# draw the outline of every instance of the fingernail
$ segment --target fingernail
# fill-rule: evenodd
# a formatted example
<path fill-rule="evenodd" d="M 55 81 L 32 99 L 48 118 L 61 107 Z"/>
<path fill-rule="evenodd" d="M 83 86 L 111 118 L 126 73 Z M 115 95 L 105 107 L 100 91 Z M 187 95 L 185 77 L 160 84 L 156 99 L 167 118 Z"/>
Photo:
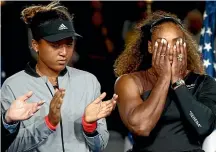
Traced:
<path fill-rule="evenodd" d="M 181 37 L 180 42 L 181 45 L 183 41 Z"/>
<path fill-rule="evenodd" d="M 179 45 L 179 41 L 177 41 L 176 44 Z"/>
<path fill-rule="evenodd" d="M 158 42 L 156 40 L 155 44 L 156 48 L 158 46 Z"/>
<path fill-rule="evenodd" d="M 31 114 L 29 115 L 32 116 L 35 114 L 33 113 Z"/>
<path fill-rule="evenodd" d="M 165 40 L 163 39 L 161 39 L 161 43 L 164 43 Z"/>
<path fill-rule="evenodd" d="M 44 104 L 45 102 L 46 101 L 42 100 L 38 102 L 38 105 Z"/>
<path fill-rule="evenodd" d="M 168 49 L 170 49 L 170 44 L 168 44 Z"/>
<path fill-rule="evenodd" d="M 186 47 L 186 43 L 184 42 L 183 46 Z"/>
<path fill-rule="evenodd" d="M 167 44 L 167 42 L 164 38 L 164 44 Z"/>
<path fill-rule="evenodd" d="M 176 49 L 176 45 L 174 45 L 173 49 L 174 47 L 174 51 Z"/>

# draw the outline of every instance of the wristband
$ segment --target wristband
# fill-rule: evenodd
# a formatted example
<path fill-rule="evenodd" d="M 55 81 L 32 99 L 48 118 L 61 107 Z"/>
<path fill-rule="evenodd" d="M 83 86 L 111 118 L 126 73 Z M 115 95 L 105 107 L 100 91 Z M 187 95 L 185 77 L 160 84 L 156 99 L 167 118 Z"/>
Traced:
<path fill-rule="evenodd" d="M 53 126 L 50 122 L 48 118 L 48 116 L 46 116 L 45 119 L 46 124 L 49 129 L 54 131 L 55 130 L 57 126 Z"/>
<path fill-rule="evenodd" d="M 82 118 L 82 125 L 85 132 L 90 133 L 94 132 L 96 130 L 97 126 L 97 122 L 91 123 L 87 123 L 84 119 L 84 115 Z"/>

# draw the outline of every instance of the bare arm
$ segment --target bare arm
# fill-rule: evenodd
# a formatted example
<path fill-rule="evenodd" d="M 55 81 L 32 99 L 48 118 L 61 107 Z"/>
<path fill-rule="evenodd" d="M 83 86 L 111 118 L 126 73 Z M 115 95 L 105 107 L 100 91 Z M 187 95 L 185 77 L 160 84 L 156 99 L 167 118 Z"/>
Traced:
<path fill-rule="evenodd" d="M 121 117 L 124 123 L 128 128 L 130 130 L 135 133 L 139 135 L 146 136 L 148 136 L 153 128 L 154 128 L 159 119 L 164 108 L 165 103 L 168 90 L 170 81 L 169 79 L 162 79 L 164 80 L 158 79 L 158 80 L 150 95 L 145 102 L 141 98 L 140 92 L 134 80 L 131 76 L 127 75 L 126 76 L 122 76 L 116 83 L 115 88 L 115 93 L 119 95 L 118 102 L 118 106 L 120 114 Z"/>
<path fill-rule="evenodd" d="M 167 42 L 163 39 L 156 42 L 154 46 L 152 60 L 152 66 L 156 73 L 157 77 L 157 81 L 152 89 L 151 93 L 147 100 L 143 102 L 144 101 L 140 97 L 143 91 L 139 91 L 138 85 L 136 84 L 134 79 L 129 75 L 122 76 L 115 84 L 115 93 L 119 96 L 118 100 L 118 104 L 120 115 L 125 125 L 133 132 L 139 135 L 148 136 L 157 123 L 159 119 L 164 108 L 165 103 L 170 83 L 171 73 L 171 69 L 168 57 L 169 51 L 170 46 L 167 46 Z"/>

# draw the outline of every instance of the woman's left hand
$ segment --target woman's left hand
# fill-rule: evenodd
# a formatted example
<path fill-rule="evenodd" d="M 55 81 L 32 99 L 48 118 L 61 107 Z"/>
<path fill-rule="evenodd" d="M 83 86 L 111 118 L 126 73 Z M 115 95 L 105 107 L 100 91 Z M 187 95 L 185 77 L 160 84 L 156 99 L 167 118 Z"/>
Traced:
<path fill-rule="evenodd" d="M 184 44 L 182 39 L 179 40 L 178 39 L 175 46 L 174 44 L 173 51 L 173 61 L 171 69 L 172 76 L 171 80 L 172 84 L 176 82 L 177 80 L 182 79 L 183 79 L 187 71 L 187 52 L 186 45 L 185 41 Z"/>
<path fill-rule="evenodd" d="M 115 107 L 116 105 L 116 101 L 118 97 L 118 95 L 114 94 L 112 98 L 112 99 L 105 101 L 101 101 L 105 98 L 106 94 L 107 93 L 102 93 L 101 95 L 86 107 L 84 116 L 84 120 L 88 123 L 92 123 L 102 118 L 104 118 L 109 115 L 110 115 L 110 114 Z"/>

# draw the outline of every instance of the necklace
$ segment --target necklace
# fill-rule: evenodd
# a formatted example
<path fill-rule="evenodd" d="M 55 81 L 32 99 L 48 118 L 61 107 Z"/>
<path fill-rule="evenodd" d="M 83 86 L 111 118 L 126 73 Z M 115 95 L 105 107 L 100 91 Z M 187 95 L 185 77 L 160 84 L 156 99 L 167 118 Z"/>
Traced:
<path fill-rule="evenodd" d="M 51 77 L 47 76 L 49 81 L 50 81 L 53 86 L 57 86 L 57 77 Z M 43 74 L 42 75 L 42 71 L 41 73 L 38 67 L 38 65 L 36 65 L 36 73 L 40 74 L 38 75 L 42 77 L 42 76 L 46 76 Z"/>

